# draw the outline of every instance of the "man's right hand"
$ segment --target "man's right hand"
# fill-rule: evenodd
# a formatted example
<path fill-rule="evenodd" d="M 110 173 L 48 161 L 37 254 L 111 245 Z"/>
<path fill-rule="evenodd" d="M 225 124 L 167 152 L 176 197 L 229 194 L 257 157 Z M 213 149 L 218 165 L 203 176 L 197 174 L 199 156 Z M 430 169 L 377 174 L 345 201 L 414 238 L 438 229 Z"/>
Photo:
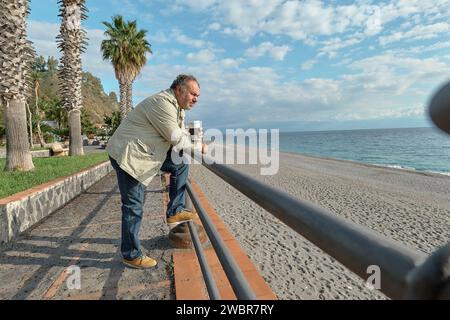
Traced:
<path fill-rule="evenodd" d="M 204 143 L 202 143 L 202 154 L 206 154 L 208 151 L 208 145 Z"/>

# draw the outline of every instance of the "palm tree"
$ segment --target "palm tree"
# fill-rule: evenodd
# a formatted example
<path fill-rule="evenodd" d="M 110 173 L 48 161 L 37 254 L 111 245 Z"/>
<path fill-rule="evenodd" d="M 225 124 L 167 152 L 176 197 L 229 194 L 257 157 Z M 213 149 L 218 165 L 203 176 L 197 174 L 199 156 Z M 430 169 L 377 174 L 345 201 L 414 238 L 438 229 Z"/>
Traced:
<path fill-rule="evenodd" d="M 58 60 L 53 57 L 48 57 L 47 62 L 47 71 L 51 73 L 52 73 L 56 71 L 58 67 Z"/>
<path fill-rule="evenodd" d="M 29 12 L 29 0 L 2 0 L 0 3 L 0 23 L 1 27 L 0 38 L 1 47 L 0 54 L 0 100 L 5 108 L 5 119 L 7 146 L 6 165 L 4 170 L 13 171 L 28 171 L 34 168 L 28 141 L 26 108 L 25 106 L 26 98 L 30 93 L 29 86 L 29 75 L 34 53 L 31 44 L 27 39 L 26 34 L 26 18 Z"/>
<path fill-rule="evenodd" d="M 116 77 L 119 83 L 120 91 L 120 104 L 121 120 L 125 119 L 126 115 L 132 108 L 132 84 L 135 79 L 147 61 L 146 53 L 152 53 L 151 46 L 149 42 L 145 39 L 146 30 L 137 30 L 136 20 L 125 22 L 121 15 L 112 17 L 112 24 L 108 22 L 102 22 L 107 28 L 105 35 L 109 38 L 102 41 L 101 48 L 104 60 L 109 60 L 112 64 L 114 68 Z"/>
<path fill-rule="evenodd" d="M 82 94 L 81 87 L 82 81 L 81 54 L 84 50 L 86 45 L 85 37 L 86 33 L 81 27 L 81 21 L 85 19 L 87 10 L 85 6 L 85 0 L 59 0 L 58 3 L 60 7 L 59 14 L 62 20 L 60 30 L 60 35 L 57 36 L 58 48 L 62 51 L 61 64 L 61 68 L 59 72 L 61 91 L 63 99 L 63 106 L 68 111 L 69 127 L 69 139 L 70 143 L 69 150 L 69 155 L 83 155 L 83 149 L 81 131 L 81 119 L 80 121 L 82 102 Z"/>

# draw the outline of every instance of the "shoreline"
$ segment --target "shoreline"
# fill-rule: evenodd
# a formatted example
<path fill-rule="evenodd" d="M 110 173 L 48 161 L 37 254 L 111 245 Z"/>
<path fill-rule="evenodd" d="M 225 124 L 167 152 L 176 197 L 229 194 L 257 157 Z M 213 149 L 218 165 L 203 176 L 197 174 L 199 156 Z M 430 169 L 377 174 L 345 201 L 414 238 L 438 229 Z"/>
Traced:
<path fill-rule="evenodd" d="M 351 163 L 370 167 L 381 168 L 389 170 L 398 170 L 406 172 L 419 174 L 429 176 L 444 177 L 448 177 L 450 180 L 450 173 L 421 170 L 410 168 L 398 167 L 382 164 L 374 164 L 356 160 L 344 159 L 328 157 L 299 153 L 288 151 L 279 151 L 280 155 L 282 154 L 295 155 L 323 160 L 326 160 L 342 162 L 347 162 Z"/>
<path fill-rule="evenodd" d="M 378 164 L 370 163 L 358 160 L 350 159 L 345 159 L 329 157 L 324 156 L 301 153 L 300 152 L 286 151 L 278 149 L 280 156 L 283 154 L 313 158 L 321 160 L 326 160 L 342 162 L 347 162 L 360 165 L 371 167 L 382 168 L 402 171 L 424 175 L 435 176 L 439 176 L 450 177 L 450 172 L 442 172 L 436 171 L 420 170 L 415 168 L 407 167 L 402 167 L 402 165 L 394 165 Z M 241 149 L 241 152 L 247 153 L 246 149 L 254 149 L 257 147 L 245 145 L 234 144 L 236 150 Z M 212 142 L 211 146 L 219 147 L 223 147 L 225 145 L 213 142 Z M 226 148 L 233 146 L 230 142 L 225 144 Z"/>

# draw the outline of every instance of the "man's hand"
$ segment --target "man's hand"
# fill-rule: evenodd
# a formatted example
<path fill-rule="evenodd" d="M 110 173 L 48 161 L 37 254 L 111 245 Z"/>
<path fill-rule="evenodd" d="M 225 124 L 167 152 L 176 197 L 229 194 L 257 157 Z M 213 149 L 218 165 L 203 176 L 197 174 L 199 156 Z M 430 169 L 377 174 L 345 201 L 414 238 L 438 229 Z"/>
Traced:
<path fill-rule="evenodd" d="M 206 154 L 208 151 L 208 145 L 204 143 L 202 143 L 202 154 Z"/>

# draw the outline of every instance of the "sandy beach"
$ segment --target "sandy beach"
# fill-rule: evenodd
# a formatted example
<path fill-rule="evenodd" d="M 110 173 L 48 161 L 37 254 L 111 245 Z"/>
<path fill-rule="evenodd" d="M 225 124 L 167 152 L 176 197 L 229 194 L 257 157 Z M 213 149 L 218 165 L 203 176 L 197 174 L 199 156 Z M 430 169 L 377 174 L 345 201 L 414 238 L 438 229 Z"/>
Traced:
<path fill-rule="evenodd" d="M 320 158 L 288 153 L 280 153 L 280 166 L 277 175 L 261 176 L 258 165 L 231 165 L 236 169 L 246 173 L 272 186 L 283 190 L 296 197 L 319 205 L 342 217 L 369 228 L 386 237 L 428 254 L 450 241 L 450 177 L 431 173 L 424 173 L 381 167 L 354 162 Z M 366 288 L 364 281 L 291 229 L 201 165 L 191 165 L 191 176 L 197 181 L 208 198 L 279 299 L 387 299 L 385 295 L 378 291 Z"/>

